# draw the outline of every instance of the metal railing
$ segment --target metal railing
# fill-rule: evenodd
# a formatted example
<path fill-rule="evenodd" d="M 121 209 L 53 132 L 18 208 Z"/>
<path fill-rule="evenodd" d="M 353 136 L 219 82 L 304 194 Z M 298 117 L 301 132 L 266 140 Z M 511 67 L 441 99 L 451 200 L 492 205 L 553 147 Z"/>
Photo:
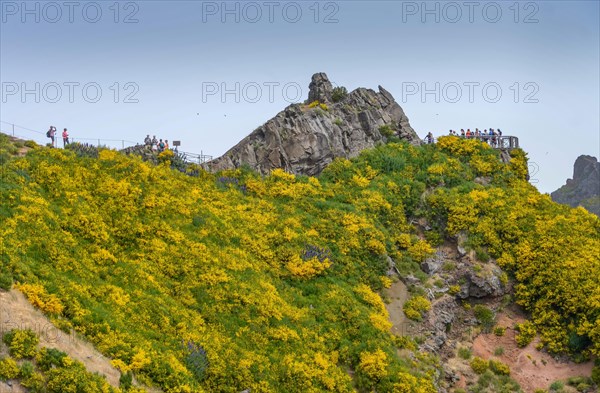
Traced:
<path fill-rule="evenodd" d="M 39 131 L 0 120 L 0 132 L 4 133 L 11 136 L 27 140 L 32 140 L 41 145 L 51 144 L 51 140 L 46 136 L 46 132 Z M 83 138 L 79 137 L 75 138 L 69 137 L 69 142 L 73 143 L 77 142 L 83 144 L 99 147 L 103 147 L 119 149 L 125 149 L 129 147 L 139 146 L 143 145 L 142 143 L 125 140 L 112 139 L 92 138 Z M 178 154 L 183 158 L 185 162 L 191 163 L 202 164 L 212 160 L 213 156 L 209 155 L 205 155 L 201 150 L 201 154 L 186 152 L 179 152 L 176 150 L 173 151 Z M 62 147 L 62 139 L 61 132 L 57 130 L 54 140 L 53 147 Z"/>
<path fill-rule="evenodd" d="M 176 150 L 173 151 L 177 154 L 187 163 L 203 164 L 212 160 L 213 156 L 209 155 L 205 155 L 201 150 L 200 154 L 195 153 L 183 152 Z"/>
<path fill-rule="evenodd" d="M 18 138 L 28 140 L 33 140 L 39 144 L 43 144 L 47 143 L 49 139 L 46 137 L 45 132 L 41 132 L 14 124 L 3 121 L 0 121 L 0 132 Z"/>
<path fill-rule="evenodd" d="M 84 138 L 69 138 L 70 143 L 74 143 L 77 142 L 83 144 L 94 145 L 98 147 L 107 147 L 120 149 L 124 149 L 128 147 L 139 145 L 139 143 L 131 141 L 125 140 L 102 139 Z"/>
<path fill-rule="evenodd" d="M 4 121 L 0 121 L 0 132 L 4 133 L 11 136 L 26 140 L 32 140 L 41 145 L 51 144 L 52 143 L 51 139 L 46 136 L 46 132 L 43 132 L 35 130 Z M 107 139 L 95 138 L 75 138 L 69 137 L 69 142 L 71 143 L 78 142 L 84 144 L 92 145 L 98 147 L 102 146 L 110 148 L 122 149 L 130 146 L 134 146 L 139 143 L 126 140 Z M 55 135 L 53 147 L 63 147 L 61 132 L 57 130 Z"/>

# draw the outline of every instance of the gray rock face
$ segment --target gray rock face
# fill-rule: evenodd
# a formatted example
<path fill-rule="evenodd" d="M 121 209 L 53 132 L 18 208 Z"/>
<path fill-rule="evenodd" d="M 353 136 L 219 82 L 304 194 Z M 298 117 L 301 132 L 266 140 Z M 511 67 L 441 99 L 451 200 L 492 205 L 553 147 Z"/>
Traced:
<path fill-rule="evenodd" d="M 308 102 L 318 100 L 327 105 L 327 109 L 317 107 L 309 108 L 308 104 L 292 104 L 273 118 L 257 129 L 222 156 L 206 164 L 207 169 L 214 171 L 237 168 L 243 165 L 247 165 L 264 175 L 276 168 L 281 168 L 291 173 L 311 176 L 318 175 L 336 157 L 352 158 L 358 155 L 361 151 L 386 141 L 388 137 L 380 132 L 380 127 L 385 126 L 394 135 L 413 144 L 421 144 L 420 139 L 410 125 L 407 117 L 389 92 L 379 86 L 379 92 L 364 88 L 359 88 L 351 92 L 342 101 L 335 103 L 331 102 L 332 85 L 324 73 L 319 73 L 312 76 Z"/>
<path fill-rule="evenodd" d="M 492 264 L 486 274 L 480 275 L 469 269 L 464 276 L 465 284 L 461 286 L 461 291 L 456 295 L 460 298 L 465 299 L 469 297 L 475 298 L 498 297 L 502 296 L 505 293 L 503 285 L 500 279 L 502 272 L 500 268 Z"/>
<path fill-rule="evenodd" d="M 430 275 L 432 275 L 439 271 L 439 270 L 445 262 L 445 258 L 443 253 L 438 251 L 435 255 L 429 258 L 422 262 L 420 266 L 422 271 Z"/>
<path fill-rule="evenodd" d="M 575 160 L 573 179 L 568 179 L 566 184 L 551 194 L 552 199 L 556 202 L 566 204 L 573 207 L 581 205 L 596 215 L 600 216 L 600 164 L 596 158 L 591 156 L 582 155 Z"/>
<path fill-rule="evenodd" d="M 317 73 L 312 76 L 311 82 L 309 85 L 309 91 L 308 100 L 305 102 L 308 104 L 314 101 L 318 101 L 328 104 L 332 102 L 332 98 L 333 88 L 331 83 L 325 73 Z"/>
<path fill-rule="evenodd" d="M 448 296 L 444 296 L 432 304 L 432 307 L 428 314 L 429 316 L 428 324 L 431 328 L 431 334 L 425 343 L 427 348 L 431 349 L 435 352 L 439 351 L 446 341 L 447 340 L 447 336 L 446 332 L 454 320 L 457 306 L 456 300 Z"/>

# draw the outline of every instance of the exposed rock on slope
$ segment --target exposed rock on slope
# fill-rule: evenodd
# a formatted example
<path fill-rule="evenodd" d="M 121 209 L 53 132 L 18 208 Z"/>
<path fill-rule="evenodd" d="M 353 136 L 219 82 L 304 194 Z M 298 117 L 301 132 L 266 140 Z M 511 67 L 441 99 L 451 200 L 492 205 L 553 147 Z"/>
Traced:
<path fill-rule="evenodd" d="M 556 202 L 566 204 L 574 207 L 579 206 L 583 206 L 589 211 L 600 216 L 600 164 L 596 158 L 591 156 L 583 155 L 575 160 L 573 179 L 568 179 L 566 184 L 551 194 L 552 199 Z"/>
<path fill-rule="evenodd" d="M 407 117 L 389 92 L 379 86 L 379 92 L 364 88 L 359 88 L 351 92 L 339 102 L 333 103 L 333 88 L 325 73 L 316 73 L 312 78 L 308 99 L 305 104 L 292 104 L 273 118 L 257 129 L 221 157 L 214 160 L 207 164 L 208 169 L 214 170 L 233 169 L 246 164 L 264 175 L 277 167 L 295 174 L 308 175 L 317 175 L 336 157 L 350 158 L 356 156 L 363 150 L 371 147 L 391 136 L 395 136 L 415 144 L 420 144 L 420 139 L 410 125 Z M 327 106 L 317 106 L 310 108 L 309 103 L 317 101 Z"/>

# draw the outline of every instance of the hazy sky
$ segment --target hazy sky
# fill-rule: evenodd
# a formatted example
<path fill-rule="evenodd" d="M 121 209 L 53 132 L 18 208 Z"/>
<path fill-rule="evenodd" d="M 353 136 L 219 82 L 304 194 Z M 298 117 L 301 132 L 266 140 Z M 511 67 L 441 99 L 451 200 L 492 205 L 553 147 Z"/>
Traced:
<path fill-rule="evenodd" d="M 181 150 L 219 156 L 290 103 L 306 100 L 311 74 L 324 71 L 335 84 L 353 88 L 383 86 L 393 94 L 422 138 L 430 131 L 437 135 L 459 128 L 500 128 L 505 135 L 516 135 L 532 161 L 532 179 L 542 192 L 552 192 L 572 176 L 573 161 L 581 154 L 600 155 L 600 120 L 599 1 L 484 2 L 474 1 L 441 2 L 383 1 L 210 2 L 194 1 L 68 1 L 46 2 L 1 1 L 0 41 L 1 120 L 42 132 L 38 134 L 17 127 L 16 134 L 43 142 L 49 125 L 69 129 L 72 137 L 141 141 L 147 133 L 182 142 Z M 1 131 L 12 132 L 11 126 L 1 123 Z"/>

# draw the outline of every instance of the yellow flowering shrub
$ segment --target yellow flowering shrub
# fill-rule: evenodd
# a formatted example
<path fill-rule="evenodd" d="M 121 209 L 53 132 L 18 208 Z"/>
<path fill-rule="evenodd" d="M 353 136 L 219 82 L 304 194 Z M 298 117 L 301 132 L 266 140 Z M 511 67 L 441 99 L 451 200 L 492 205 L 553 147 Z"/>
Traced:
<path fill-rule="evenodd" d="M 380 277 L 382 285 L 385 288 L 390 288 L 393 283 L 392 279 L 391 279 L 387 276 L 382 276 Z"/>
<path fill-rule="evenodd" d="M 385 352 L 378 348 L 375 352 L 362 352 L 360 355 L 360 360 L 358 366 L 358 370 L 363 373 L 372 380 L 378 380 L 382 378 L 387 375 L 388 358 Z"/>
<path fill-rule="evenodd" d="M 519 333 L 515 337 L 517 343 L 519 347 L 525 347 L 532 342 L 536 335 L 536 330 L 534 325 L 531 322 L 527 321 L 521 324 L 517 324 L 516 329 Z"/>
<path fill-rule="evenodd" d="M 14 329 L 4 334 L 3 341 L 8 346 L 11 356 L 15 358 L 15 359 L 30 358 L 34 357 L 37 351 L 37 346 L 39 343 L 39 339 L 35 333 L 28 329 L 26 330 Z"/>
<path fill-rule="evenodd" d="M 488 361 L 486 361 L 483 359 L 479 357 L 475 357 L 471 360 L 470 365 L 473 371 L 478 374 L 482 374 L 488 369 L 489 365 Z"/>
<path fill-rule="evenodd" d="M 392 390 L 396 393 L 435 393 L 438 391 L 431 382 L 431 381 L 425 378 L 419 378 L 407 373 L 401 372 L 398 377 L 399 382 L 395 383 Z"/>
<path fill-rule="evenodd" d="M 383 314 L 375 313 L 369 316 L 369 319 L 375 328 L 383 332 L 389 332 L 393 324 L 389 321 L 389 317 L 387 313 Z"/>
<path fill-rule="evenodd" d="M 14 379 L 18 377 L 19 373 L 19 367 L 15 360 L 8 358 L 0 358 L 0 381 L 6 381 L 10 379 Z"/>
<path fill-rule="evenodd" d="M 428 311 L 431 307 L 431 303 L 425 297 L 421 296 L 415 296 L 410 299 L 403 304 L 403 310 L 407 318 L 418 321 L 422 319 L 424 313 Z"/>
<path fill-rule="evenodd" d="M 295 255 L 291 260 L 286 263 L 286 267 L 290 272 L 293 276 L 305 278 L 309 278 L 322 273 L 331 266 L 331 262 L 328 258 L 321 262 L 318 258 L 312 258 L 306 261 Z"/>
<path fill-rule="evenodd" d="M 38 284 L 20 284 L 15 287 L 20 290 L 28 299 L 33 305 L 48 313 L 60 315 L 64 308 L 57 296 L 53 294 L 49 294 L 45 291 L 44 287 Z"/>
<path fill-rule="evenodd" d="M 415 243 L 408 247 L 408 253 L 415 261 L 420 262 L 424 261 L 426 258 L 434 252 L 433 248 L 427 241 L 423 240 L 419 240 L 415 242 Z"/>

